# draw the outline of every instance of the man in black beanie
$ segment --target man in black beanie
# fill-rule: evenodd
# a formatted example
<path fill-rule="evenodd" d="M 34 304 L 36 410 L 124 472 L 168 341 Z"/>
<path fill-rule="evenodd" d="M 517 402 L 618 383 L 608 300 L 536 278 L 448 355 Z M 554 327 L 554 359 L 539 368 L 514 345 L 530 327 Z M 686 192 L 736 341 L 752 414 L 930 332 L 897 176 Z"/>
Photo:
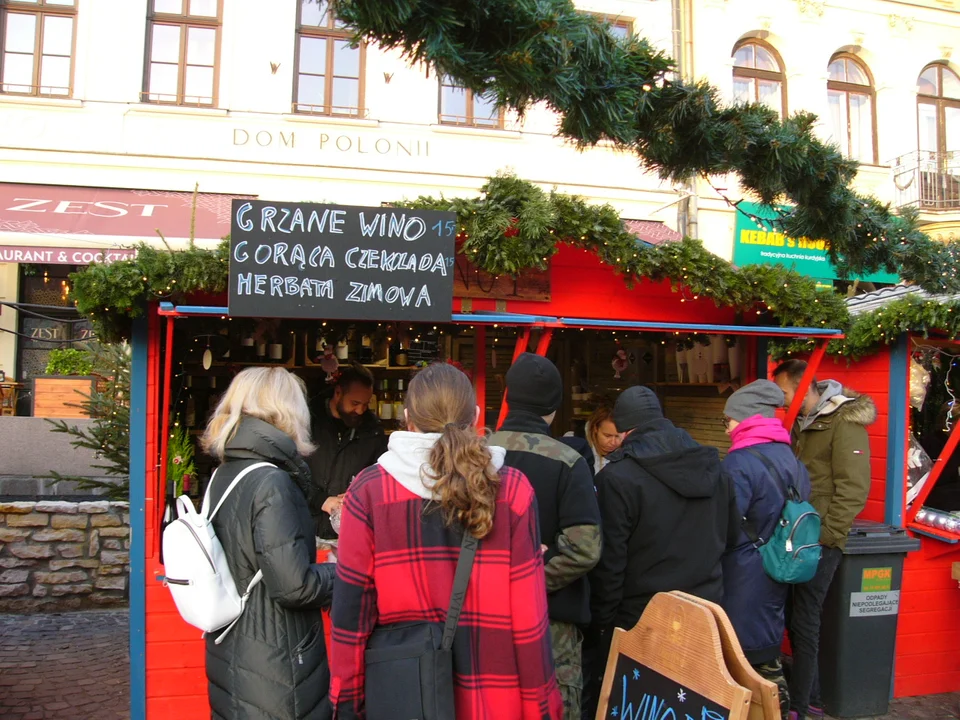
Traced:
<path fill-rule="evenodd" d="M 624 391 L 617 399 L 612 417 L 619 431 L 627 434 L 620 449 L 611 454 L 609 464 L 597 475 L 596 482 L 603 527 L 603 550 L 601 559 L 590 577 L 592 622 L 584 648 L 586 685 L 583 718 L 594 718 L 613 628 L 634 628 L 652 597 L 659 592 L 681 590 L 719 604 L 723 596 L 721 558 L 729 540 L 735 538 L 740 528 L 734 496 L 725 477 L 721 475 L 719 454 L 716 448 L 699 445 L 683 430 L 664 417 L 657 395 L 647 387 L 635 386 Z"/>
<path fill-rule="evenodd" d="M 524 352 L 506 373 L 507 417 L 500 431 L 493 434 L 489 441 L 491 445 L 504 447 L 507 451 L 505 464 L 525 473 L 537 496 L 541 537 L 546 549 L 544 556 L 551 635 L 557 677 L 564 702 L 566 720 L 580 720 L 582 691 L 581 652 L 582 635 L 578 626 L 588 626 L 590 619 L 590 592 L 586 575 L 600 558 L 600 518 L 591 472 L 581 454 L 550 436 L 550 426 L 562 401 L 562 379 L 556 367 L 546 357 Z"/>

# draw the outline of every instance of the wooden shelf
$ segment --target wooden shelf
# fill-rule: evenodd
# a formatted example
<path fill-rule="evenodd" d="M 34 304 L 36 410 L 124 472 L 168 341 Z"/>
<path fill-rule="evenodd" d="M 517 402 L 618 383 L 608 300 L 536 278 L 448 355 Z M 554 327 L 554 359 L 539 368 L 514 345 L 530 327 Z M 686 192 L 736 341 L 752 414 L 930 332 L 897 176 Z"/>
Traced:
<path fill-rule="evenodd" d="M 303 365 L 298 365 L 290 361 L 283 363 L 264 361 L 216 361 L 212 363 L 211 368 L 236 367 L 257 367 L 261 366 L 270 367 L 281 367 L 287 369 L 310 369 L 312 368 L 321 369 L 320 363 L 311 363 Z M 409 371 L 418 369 L 414 365 L 402 366 L 390 366 L 379 364 L 363 364 L 363 367 L 373 370 L 400 371 Z M 195 361 L 184 364 L 191 367 L 199 367 L 203 369 L 201 363 Z M 341 363 L 338 367 L 349 367 L 349 364 Z"/>
<path fill-rule="evenodd" d="M 693 383 L 671 382 L 656 382 L 652 383 L 644 383 L 650 387 L 671 387 L 694 388 L 711 388 L 732 387 L 732 383 Z"/>

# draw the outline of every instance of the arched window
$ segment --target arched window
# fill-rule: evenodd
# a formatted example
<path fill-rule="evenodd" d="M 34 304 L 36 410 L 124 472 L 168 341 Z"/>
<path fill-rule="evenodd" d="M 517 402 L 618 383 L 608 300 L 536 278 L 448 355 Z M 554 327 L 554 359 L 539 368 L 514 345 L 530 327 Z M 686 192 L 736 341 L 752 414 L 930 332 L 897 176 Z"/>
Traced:
<path fill-rule="evenodd" d="M 733 88 L 734 100 L 738 102 L 759 102 L 767 105 L 778 112 L 783 117 L 786 113 L 786 83 L 782 60 L 774 48 L 763 42 L 755 39 L 748 39 L 740 42 L 734 48 Z"/>
<path fill-rule="evenodd" d="M 857 57 L 847 54 L 838 54 L 829 63 L 828 99 L 833 139 L 840 147 L 845 156 L 863 163 L 877 163 L 874 100 L 875 93 L 871 76 L 868 69 Z"/>
<path fill-rule="evenodd" d="M 945 154 L 949 152 L 960 150 L 960 77 L 948 67 L 940 62 L 926 67 L 919 77 L 917 83 L 918 105 L 918 149 L 922 152 Z"/>

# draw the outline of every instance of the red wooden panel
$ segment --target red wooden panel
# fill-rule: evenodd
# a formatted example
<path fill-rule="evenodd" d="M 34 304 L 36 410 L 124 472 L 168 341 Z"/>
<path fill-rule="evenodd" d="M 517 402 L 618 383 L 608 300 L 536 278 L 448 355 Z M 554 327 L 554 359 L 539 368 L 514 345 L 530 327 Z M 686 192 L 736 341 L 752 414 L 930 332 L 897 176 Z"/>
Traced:
<path fill-rule="evenodd" d="M 953 587 L 938 588 L 919 591 L 912 588 L 909 592 L 901 592 L 900 610 L 901 614 L 929 612 L 933 608 L 950 608 L 955 607 L 960 610 L 960 591 L 954 581 Z M 944 631 L 960 626 L 960 614 L 957 614 L 955 624 L 950 627 L 944 627 L 936 629 L 937 632 Z M 960 655 L 960 646 L 958 646 L 958 655 Z"/>
<path fill-rule="evenodd" d="M 897 642 L 897 649 L 898 655 L 906 656 L 913 655 L 924 655 L 955 652 L 960 646 L 960 627 L 958 629 L 907 635 L 898 635 Z"/>
<path fill-rule="evenodd" d="M 202 668 L 186 668 L 184 669 L 148 670 L 147 677 L 149 689 L 148 696 L 153 697 L 161 697 L 168 696 L 177 697 L 181 695 L 206 695 L 207 689 L 207 683 L 205 674 Z"/>
<path fill-rule="evenodd" d="M 960 672 L 930 673 L 909 677 L 902 678 L 898 676 L 895 681 L 895 697 L 910 697 L 914 696 L 938 694 L 955 691 L 960 685 Z"/>
<path fill-rule="evenodd" d="M 960 613 L 960 599 L 954 607 L 925 611 L 924 612 L 916 611 L 901 613 L 898 624 L 899 630 L 905 634 L 914 634 L 937 630 L 950 629 L 956 627 Z M 954 653 L 956 661 L 960 663 L 960 652 Z"/>
<path fill-rule="evenodd" d="M 165 697 L 159 698 L 148 698 L 146 703 L 147 715 L 151 720 L 155 718 L 162 719 L 192 720 L 209 717 L 210 713 L 206 693 L 202 695 Z"/>
<path fill-rule="evenodd" d="M 175 610 L 171 613 L 154 612 L 147 615 L 146 630 L 148 636 L 152 636 L 155 641 L 173 641 L 203 645 L 197 642 L 201 637 L 201 631 L 185 623 Z"/>
<path fill-rule="evenodd" d="M 937 653 L 924 653 L 915 655 L 897 656 L 897 674 L 903 678 L 930 673 L 960 673 L 960 653 L 956 652 Z M 939 662 L 934 663 L 932 658 L 940 658 Z"/>
<path fill-rule="evenodd" d="M 931 569 L 920 568 L 905 570 L 903 576 L 902 584 L 905 589 L 909 587 L 909 592 L 923 592 L 928 590 L 945 589 L 958 590 L 957 582 L 951 578 L 949 567 L 936 567 Z"/>
<path fill-rule="evenodd" d="M 883 522 L 885 503 L 882 499 L 880 500 L 868 500 L 868 501 L 864 509 L 858 517 L 876 522 Z"/>
<path fill-rule="evenodd" d="M 551 276 L 552 298 L 550 302 L 508 301 L 508 311 L 513 312 L 572 317 L 587 317 L 632 320 L 736 324 L 736 312 L 730 308 L 718 308 L 712 301 L 702 298 L 695 300 L 688 290 L 684 295 L 672 291 L 668 283 L 654 283 L 642 279 L 630 290 L 611 267 L 603 265 L 593 253 L 567 246 L 560 246 L 558 253 L 551 261 Z M 480 309 L 485 301 L 475 301 L 474 308 Z"/>

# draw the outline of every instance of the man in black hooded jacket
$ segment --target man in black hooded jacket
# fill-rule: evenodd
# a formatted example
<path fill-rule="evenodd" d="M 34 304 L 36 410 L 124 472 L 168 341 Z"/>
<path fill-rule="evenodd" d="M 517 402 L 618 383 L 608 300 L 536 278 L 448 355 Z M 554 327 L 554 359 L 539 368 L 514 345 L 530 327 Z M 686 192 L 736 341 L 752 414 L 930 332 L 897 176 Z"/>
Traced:
<path fill-rule="evenodd" d="M 611 461 L 596 478 L 603 533 L 601 560 L 590 576 L 592 628 L 583 650 L 588 687 L 585 691 L 584 718 L 594 716 L 613 628 L 632 629 L 655 594 L 677 589 L 716 603 L 722 599 L 721 555 L 740 527 L 734 496 L 726 479 L 721 476 L 719 452 L 714 448 L 699 445 L 685 432 L 664 417 L 657 396 L 647 387 L 633 386 L 622 393 L 616 402 L 613 418 L 618 430 L 627 434 L 621 448 L 611 455 Z"/>

